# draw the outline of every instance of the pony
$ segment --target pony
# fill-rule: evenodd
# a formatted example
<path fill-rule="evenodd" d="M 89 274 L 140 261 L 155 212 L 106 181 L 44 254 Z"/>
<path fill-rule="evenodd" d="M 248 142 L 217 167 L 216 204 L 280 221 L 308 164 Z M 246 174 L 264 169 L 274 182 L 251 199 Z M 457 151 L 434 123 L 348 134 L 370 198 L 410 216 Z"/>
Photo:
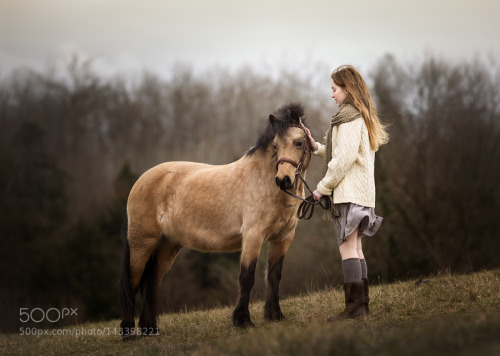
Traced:
<path fill-rule="evenodd" d="M 127 220 L 125 224 L 123 262 L 120 283 L 120 311 L 122 320 L 120 326 L 123 339 L 134 336 L 135 328 L 134 312 L 136 294 L 140 290 L 142 301 L 138 333 L 145 335 L 157 334 L 156 288 L 160 285 L 164 276 L 170 269 L 180 250 L 184 248 L 207 252 L 231 252 L 241 250 L 238 301 L 232 315 L 233 326 L 241 328 L 253 327 L 248 308 L 250 293 L 254 284 L 256 264 L 264 241 L 269 243 L 264 314 L 267 321 L 280 321 L 285 318 L 279 305 L 279 287 L 284 258 L 293 239 L 298 221 L 296 213 L 300 201 L 284 192 L 290 192 L 300 197 L 304 196 L 304 181 L 296 179 L 298 173 L 304 177 L 311 158 L 311 151 L 302 119 L 305 109 L 299 104 L 288 104 L 269 115 L 269 122 L 258 138 L 256 144 L 238 160 L 226 165 L 213 165 L 189 162 L 169 162 L 157 165 L 140 176 L 131 189 L 127 203 Z"/>

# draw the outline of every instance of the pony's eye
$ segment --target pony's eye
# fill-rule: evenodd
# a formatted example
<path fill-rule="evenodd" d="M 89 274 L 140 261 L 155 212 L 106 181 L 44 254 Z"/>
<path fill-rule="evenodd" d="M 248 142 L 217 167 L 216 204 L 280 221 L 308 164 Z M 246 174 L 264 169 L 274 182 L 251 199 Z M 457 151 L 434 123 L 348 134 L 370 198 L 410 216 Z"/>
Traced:
<path fill-rule="evenodd" d="M 300 149 L 301 148 L 303 147 L 303 142 L 301 141 L 299 141 L 295 143 L 295 146 Z"/>
<path fill-rule="evenodd" d="M 272 146 L 273 150 L 277 151 L 278 149 L 276 144 L 273 144 Z"/>

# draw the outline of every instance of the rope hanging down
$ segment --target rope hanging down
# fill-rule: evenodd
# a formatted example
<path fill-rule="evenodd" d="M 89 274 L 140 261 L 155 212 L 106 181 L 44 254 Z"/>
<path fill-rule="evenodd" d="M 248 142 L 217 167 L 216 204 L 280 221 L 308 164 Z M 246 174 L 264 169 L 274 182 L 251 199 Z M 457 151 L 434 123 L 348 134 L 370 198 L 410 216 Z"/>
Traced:
<path fill-rule="evenodd" d="M 287 190 L 282 189 L 284 192 L 293 197 L 302 201 L 297 211 L 297 215 L 298 219 L 302 219 L 307 220 L 311 219 L 312 215 L 313 215 L 315 206 L 318 205 L 325 210 L 329 210 L 331 205 L 331 201 L 329 197 L 323 195 L 319 201 L 314 199 L 312 192 L 305 180 L 304 180 L 300 174 L 297 174 L 296 177 L 300 179 L 304 184 L 311 194 L 305 199 L 287 191 Z"/>

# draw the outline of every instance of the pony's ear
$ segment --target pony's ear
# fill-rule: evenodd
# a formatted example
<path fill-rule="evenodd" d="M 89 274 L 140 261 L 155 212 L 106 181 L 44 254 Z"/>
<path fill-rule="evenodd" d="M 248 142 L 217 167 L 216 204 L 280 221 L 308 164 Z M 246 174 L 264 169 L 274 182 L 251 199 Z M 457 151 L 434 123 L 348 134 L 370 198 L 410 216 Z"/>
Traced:
<path fill-rule="evenodd" d="M 279 120 L 275 115 L 271 114 L 269 116 L 269 120 L 272 126 L 274 127 L 276 123 Z"/>

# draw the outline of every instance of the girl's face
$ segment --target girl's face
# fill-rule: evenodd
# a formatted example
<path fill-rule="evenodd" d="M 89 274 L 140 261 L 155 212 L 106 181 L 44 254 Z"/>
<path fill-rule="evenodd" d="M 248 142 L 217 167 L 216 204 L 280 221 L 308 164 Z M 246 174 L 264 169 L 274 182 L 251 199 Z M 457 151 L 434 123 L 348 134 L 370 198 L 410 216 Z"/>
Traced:
<path fill-rule="evenodd" d="M 338 107 L 340 107 L 340 106 L 346 97 L 347 96 L 347 92 L 345 88 L 340 86 L 336 85 L 334 81 L 332 79 L 332 86 L 331 84 L 332 92 L 332 97 L 335 101 Z"/>

